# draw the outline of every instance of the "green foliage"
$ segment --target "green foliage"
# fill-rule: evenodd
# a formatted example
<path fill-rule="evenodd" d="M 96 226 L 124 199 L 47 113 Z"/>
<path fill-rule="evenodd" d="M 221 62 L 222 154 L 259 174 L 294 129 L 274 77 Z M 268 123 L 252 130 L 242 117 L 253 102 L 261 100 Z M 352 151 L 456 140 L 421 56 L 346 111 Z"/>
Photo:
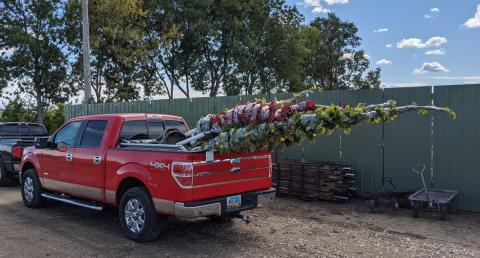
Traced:
<path fill-rule="evenodd" d="M 65 102 L 72 93 L 72 89 L 66 84 L 68 61 L 64 51 L 63 26 L 63 2 L 59 0 L 44 0 L 40 1 L 28 0 L 24 1 L 10 0 L 3 0 L 0 4 L 0 49 L 9 49 L 12 53 L 0 55 L 0 88 L 9 85 L 14 89 L 14 93 L 24 93 L 35 101 L 37 121 L 42 122 L 44 113 L 48 105 Z"/>
<path fill-rule="evenodd" d="M 27 105 L 19 98 L 15 98 L 7 104 L 5 108 L 2 112 L 0 117 L 0 121 L 5 122 L 36 122 L 36 111 Z M 44 124 L 50 134 L 54 132 L 65 122 L 64 111 L 64 104 L 59 104 L 55 106 L 52 106 L 45 111 L 43 124 Z"/>
<path fill-rule="evenodd" d="M 308 26 L 302 30 L 302 34 L 305 41 L 306 47 L 310 50 L 310 54 L 305 58 L 306 72 L 305 84 L 311 87 L 316 86 L 325 90 L 340 89 L 354 89 L 377 88 L 380 86 L 380 68 L 367 72 L 369 61 L 366 57 L 363 51 L 358 49 L 361 43 L 361 39 L 358 35 L 358 30 L 354 23 L 341 21 L 338 17 L 331 13 L 326 17 L 321 17 L 317 18 Z"/>
<path fill-rule="evenodd" d="M 44 120 L 44 124 L 50 134 L 53 134 L 60 126 L 64 124 L 65 120 L 64 113 L 64 104 L 59 104 L 59 105 L 51 107 L 46 111 Z"/>
<path fill-rule="evenodd" d="M 4 122 L 34 122 L 36 119 L 36 115 L 35 111 L 30 108 L 25 106 L 25 105 L 19 98 L 15 98 L 7 104 L 4 110 L 2 111 L 1 116 L 1 121 Z"/>
<path fill-rule="evenodd" d="M 331 135 L 336 129 L 341 129 L 348 134 L 351 130 L 353 126 L 363 124 L 375 124 L 385 121 L 394 121 L 401 113 L 418 110 L 421 114 L 431 111 L 436 111 L 445 113 L 455 119 L 455 113 L 449 108 L 441 108 L 433 106 L 417 106 L 411 105 L 407 106 L 397 107 L 395 101 L 389 101 L 385 103 L 373 105 L 366 105 L 360 102 L 356 107 L 346 106 L 340 106 L 332 104 L 327 106 L 319 105 L 313 110 L 297 110 L 287 114 L 284 118 L 263 120 L 259 123 L 242 123 L 240 117 L 238 122 L 231 122 L 225 126 L 219 136 L 204 145 L 204 147 L 225 153 L 252 151 L 263 149 L 273 150 L 290 146 L 302 142 L 306 139 L 313 141 L 319 135 Z M 289 110 L 289 105 L 278 104 L 276 113 L 282 113 L 283 109 Z M 282 103 L 295 103 L 295 98 L 285 101 Z M 270 105 L 258 100 L 257 104 L 266 105 Z"/>
<path fill-rule="evenodd" d="M 143 1 L 139 0 L 94 0 L 89 2 L 90 43 L 91 47 L 92 88 L 94 93 L 95 101 L 99 102 L 108 101 L 126 101 L 138 99 L 141 91 L 140 84 L 144 87 L 144 94 L 149 96 L 152 92 L 152 82 L 150 78 L 149 70 L 144 68 L 150 64 L 146 50 L 148 44 L 145 40 L 147 19 L 146 14 L 142 7 Z M 65 32 L 67 40 L 70 45 L 69 52 L 74 62 L 72 66 L 72 77 L 75 82 L 81 83 L 83 78 L 82 31 L 81 6 L 80 1 L 68 1 L 66 8 Z"/>
<path fill-rule="evenodd" d="M 304 18 L 295 7 L 287 5 L 285 0 L 253 0 L 247 1 L 213 0 L 196 1 L 186 0 L 90 0 L 89 4 L 92 86 L 95 102 L 128 101 L 164 94 L 171 98 L 178 95 L 173 92 L 178 91 L 189 98 L 191 88 L 213 96 L 223 93 L 229 95 L 286 92 L 299 92 L 303 90 L 354 89 L 378 88 L 380 84 L 380 69 L 368 70 L 370 63 L 360 46 L 361 41 L 355 24 L 343 21 L 333 14 L 315 19 L 310 25 L 303 25 Z M 82 88 L 83 82 L 82 22 L 80 1 L 51 0 L 35 1 L 4 0 L 0 5 L 0 49 L 4 50 L 0 57 L 0 90 L 10 85 L 15 89 L 12 93 L 25 92 L 36 104 L 37 121 L 42 121 L 45 112 L 49 106 L 65 102 Z"/>

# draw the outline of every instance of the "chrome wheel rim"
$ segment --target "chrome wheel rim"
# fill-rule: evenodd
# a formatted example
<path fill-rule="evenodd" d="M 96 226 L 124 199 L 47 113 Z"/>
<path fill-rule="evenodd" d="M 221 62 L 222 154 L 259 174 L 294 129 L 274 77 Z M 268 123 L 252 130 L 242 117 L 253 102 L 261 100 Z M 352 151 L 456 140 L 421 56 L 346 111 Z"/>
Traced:
<path fill-rule="evenodd" d="M 24 187 L 24 193 L 25 199 L 29 202 L 33 200 L 34 192 L 33 181 L 31 177 L 26 177 L 25 179 L 23 189 Z"/>
<path fill-rule="evenodd" d="M 134 233 L 138 233 L 141 232 L 144 227 L 145 223 L 145 213 L 144 208 L 138 199 L 132 198 L 127 203 L 125 207 L 125 216 L 124 214 L 126 224 L 129 230 Z"/>

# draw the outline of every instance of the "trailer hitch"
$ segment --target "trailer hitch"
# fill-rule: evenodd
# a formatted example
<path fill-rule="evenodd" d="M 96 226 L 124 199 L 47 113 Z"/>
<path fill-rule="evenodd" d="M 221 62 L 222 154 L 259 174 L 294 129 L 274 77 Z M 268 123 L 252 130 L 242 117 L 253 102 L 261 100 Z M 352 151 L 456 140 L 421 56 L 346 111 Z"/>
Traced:
<path fill-rule="evenodd" d="M 242 214 L 238 213 L 239 214 L 235 214 L 234 217 L 237 218 L 241 219 L 241 220 L 247 224 L 248 224 L 252 221 L 251 217 L 250 217 L 247 215 Z"/>

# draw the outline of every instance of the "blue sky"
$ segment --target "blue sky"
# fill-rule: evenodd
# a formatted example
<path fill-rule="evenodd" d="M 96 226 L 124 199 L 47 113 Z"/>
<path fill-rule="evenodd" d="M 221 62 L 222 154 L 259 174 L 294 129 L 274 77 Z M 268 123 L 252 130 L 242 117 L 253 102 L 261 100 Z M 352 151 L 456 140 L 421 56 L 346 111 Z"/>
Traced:
<path fill-rule="evenodd" d="M 417 1 L 409 0 L 397 1 L 375 0 L 287 0 L 287 4 L 296 5 L 298 10 L 305 16 L 305 24 L 318 17 L 325 16 L 328 11 L 333 12 L 343 20 L 355 23 L 359 30 L 359 34 L 363 40 L 361 48 L 370 56 L 371 68 L 378 66 L 382 68 L 382 81 L 385 87 L 399 87 L 421 85 L 438 85 L 472 83 L 480 83 L 480 0 L 425 0 Z"/>

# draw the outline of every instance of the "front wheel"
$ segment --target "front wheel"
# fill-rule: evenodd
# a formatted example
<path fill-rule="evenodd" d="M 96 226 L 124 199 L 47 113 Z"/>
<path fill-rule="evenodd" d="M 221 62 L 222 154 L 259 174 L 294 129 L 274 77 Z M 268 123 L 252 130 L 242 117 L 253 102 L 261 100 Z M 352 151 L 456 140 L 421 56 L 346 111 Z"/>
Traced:
<path fill-rule="evenodd" d="M 39 179 L 34 169 L 28 169 L 23 173 L 21 183 L 21 188 L 22 198 L 25 206 L 32 208 L 38 208 L 42 207 L 45 203 L 45 198 L 41 196 L 43 190 Z"/>
<path fill-rule="evenodd" d="M 150 196 L 147 190 L 143 187 L 133 187 L 124 193 L 121 199 L 119 209 L 119 214 L 122 230 L 126 235 L 130 239 L 137 242 L 146 242 L 151 241 L 157 238 L 161 231 L 166 225 L 166 218 L 158 216 L 157 214 Z"/>

